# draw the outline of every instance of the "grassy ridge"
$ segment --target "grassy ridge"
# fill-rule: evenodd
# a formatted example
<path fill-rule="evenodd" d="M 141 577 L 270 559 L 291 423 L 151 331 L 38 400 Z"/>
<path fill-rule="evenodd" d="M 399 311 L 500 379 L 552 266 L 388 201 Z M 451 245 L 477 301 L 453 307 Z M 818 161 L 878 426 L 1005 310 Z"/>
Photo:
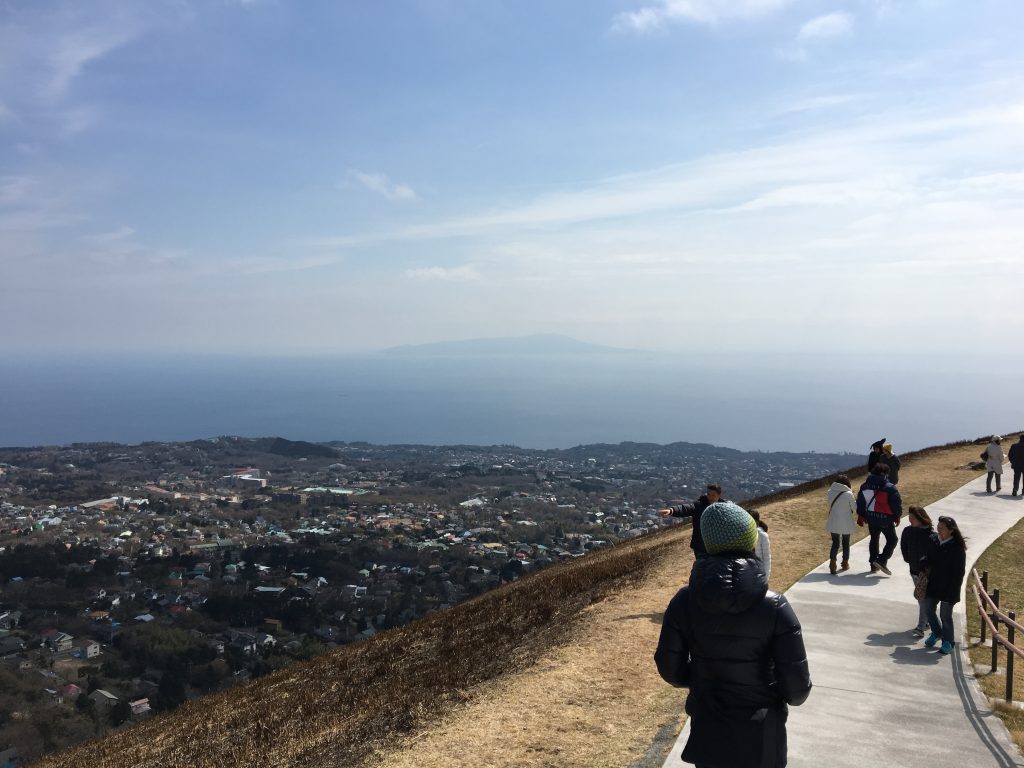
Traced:
<path fill-rule="evenodd" d="M 362 764 L 374 750 L 424 728 L 469 697 L 474 686 L 530 667 L 543 653 L 567 639 L 587 606 L 644 578 L 648 571 L 684 546 L 689 534 L 682 526 L 675 526 L 544 570 L 447 610 L 305 663 L 294 665 L 253 683 L 189 703 L 174 712 L 38 761 L 37 766 L 49 768 L 83 762 L 102 768 L 130 766 L 222 766 L 330 764 L 352 766 Z M 786 510 L 775 518 L 785 531 L 807 530 L 808 543 L 773 572 L 773 588 L 782 589 L 822 560 L 818 490 L 830 484 L 830 478 L 823 478 L 744 503 L 752 507 Z M 926 449 L 902 456 L 905 467 L 939 455 L 945 471 L 926 493 L 938 499 L 966 480 L 946 464 L 951 460 L 962 462 L 973 454 L 957 449 L 988 440 L 984 438 Z M 851 478 L 865 474 L 862 466 L 848 470 Z"/>

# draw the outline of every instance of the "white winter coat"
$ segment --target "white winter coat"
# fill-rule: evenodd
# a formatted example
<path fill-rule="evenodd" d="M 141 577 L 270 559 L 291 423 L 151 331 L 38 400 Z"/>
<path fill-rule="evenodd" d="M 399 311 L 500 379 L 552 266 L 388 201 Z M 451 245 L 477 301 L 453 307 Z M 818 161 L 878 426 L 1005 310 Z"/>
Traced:
<path fill-rule="evenodd" d="M 829 512 L 825 528 L 830 533 L 844 535 L 849 535 L 855 533 L 856 502 L 851 489 L 840 483 L 834 481 L 827 494 L 827 502 L 829 506 Z"/>
<path fill-rule="evenodd" d="M 758 535 L 757 543 L 755 551 L 755 556 L 760 559 L 763 565 L 766 579 L 770 578 L 771 570 L 771 556 L 770 541 L 767 532 L 758 527 L 757 531 Z"/>
<path fill-rule="evenodd" d="M 986 463 L 986 470 L 1002 475 L 1003 471 L 1004 454 L 1001 445 L 993 441 L 988 445 L 986 449 L 988 456 Z"/>

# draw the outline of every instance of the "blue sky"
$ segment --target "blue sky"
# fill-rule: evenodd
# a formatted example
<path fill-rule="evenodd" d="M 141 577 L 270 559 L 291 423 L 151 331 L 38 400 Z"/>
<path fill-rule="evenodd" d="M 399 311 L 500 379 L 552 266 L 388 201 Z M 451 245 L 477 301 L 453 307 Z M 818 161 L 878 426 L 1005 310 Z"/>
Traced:
<path fill-rule="evenodd" d="M 1024 332 L 1024 314 L 1017 310 L 1024 278 L 1024 5 L 1018 2 L 931 0 L 665 0 L 318 2 L 314 0 L 153 0 L 145 3 L 0 0 L 0 328 L 0 350 L 334 352 L 449 339 L 555 332 L 615 345 L 679 351 L 914 350 L 939 357 L 969 352 L 996 357 Z"/>

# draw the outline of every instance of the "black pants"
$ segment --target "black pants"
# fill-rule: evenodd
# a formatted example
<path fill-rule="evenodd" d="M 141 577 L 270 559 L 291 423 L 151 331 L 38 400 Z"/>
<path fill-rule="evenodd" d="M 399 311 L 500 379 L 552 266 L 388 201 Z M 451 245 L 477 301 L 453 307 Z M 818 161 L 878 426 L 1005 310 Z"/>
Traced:
<path fill-rule="evenodd" d="M 1016 495 L 1018 491 L 1018 485 L 1024 486 L 1024 484 L 1020 482 L 1024 477 L 1024 469 L 1013 469 L 1014 476 L 1013 483 L 1013 495 Z M 1024 493 L 1024 487 L 1020 488 Z"/>
<path fill-rule="evenodd" d="M 831 533 L 832 544 L 830 551 L 830 560 L 836 560 L 840 545 L 841 544 L 843 552 L 843 561 L 849 561 L 850 539 L 850 534 L 841 534 Z"/>
<path fill-rule="evenodd" d="M 887 564 L 897 545 L 898 541 L 894 524 L 879 526 L 869 523 L 869 532 L 870 536 L 869 547 L 869 563 L 879 563 L 883 565 Z M 884 535 L 886 542 L 883 550 L 879 553 L 878 545 L 880 535 Z"/>
<path fill-rule="evenodd" d="M 1001 488 L 1001 474 L 990 470 L 987 476 L 986 487 L 988 492 L 992 492 L 992 481 L 995 477 L 996 491 L 998 492 Z"/>

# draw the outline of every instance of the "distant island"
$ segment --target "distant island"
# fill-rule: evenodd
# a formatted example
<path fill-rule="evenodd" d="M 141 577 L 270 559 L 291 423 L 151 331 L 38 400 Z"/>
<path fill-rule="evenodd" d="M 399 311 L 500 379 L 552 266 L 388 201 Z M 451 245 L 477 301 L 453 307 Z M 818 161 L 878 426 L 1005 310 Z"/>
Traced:
<path fill-rule="evenodd" d="M 518 337 L 484 338 L 439 342 L 416 345 L 402 345 L 382 350 L 384 354 L 415 356 L 500 356 L 623 354 L 639 354 L 642 350 L 621 348 L 585 342 L 561 334 L 538 334 Z"/>

